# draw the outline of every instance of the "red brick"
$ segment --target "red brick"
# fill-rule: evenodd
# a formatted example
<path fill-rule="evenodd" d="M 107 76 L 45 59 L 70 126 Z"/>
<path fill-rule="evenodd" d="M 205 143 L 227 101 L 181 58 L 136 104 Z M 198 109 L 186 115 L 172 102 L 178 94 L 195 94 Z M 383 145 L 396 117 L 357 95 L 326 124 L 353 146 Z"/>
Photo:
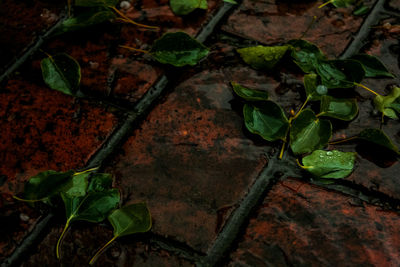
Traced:
<path fill-rule="evenodd" d="M 0 125 L 2 136 L 0 143 L 0 161 L 4 163 L 0 167 L 0 174 L 5 181 L 0 188 L 1 197 L 0 207 L 7 223 L 6 234 L 2 236 L 1 244 L 3 248 L 1 250 L 2 256 L 9 254 L 15 245 L 25 234 L 27 229 L 33 224 L 34 220 L 18 220 L 22 213 L 36 214 L 28 209 L 25 204 L 15 203 L 11 196 L 22 191 L 24 181 L 41 171 L 51 169 L 61 171 L 76 168 L 82 168 L 93 153 L 101 146 L 116 124 L 116 116 L 99 106 L 83 100 L 78 100 L 29 81 L 24 81 L 15 79 L 8 81 L 7 85 L 0 92 Z"/>
<path fill-rule="evenodd" d="M 399 234 L 400 226 L 398 212 L 383 211 L 372 205 L 352 205 L 350 197 L 341 194 L 328 191 L 296 180 L 289 179 L 277 184 L 269 193 L 262 205 L 251 220 L 242 239 L 230 257 L 230 266 L 340 266 L 344 265 L 349 266 L 396 266 L 400 260 L 400 238 Z"/>
<path fill-rule="evenodd" d="M 62 228 L 54 228 L 46 238 L 40 243 L 32 256 L 24 262 L 21 266 L 56 266 L 60 265 L 75 266 L 86 266 L 96 251 L 112 238 L 112 231 L 108 228 L 93 224 L 83 224 L 75 223 L 67 233 L 61 247 L 61 260 L 56 260 L 55 250 L 55 246 L 61 232 Z M 147 242 L 139 241 L 138 236 L 132 235 L 118 239 L 101 255 L 93 266 L 146 266 L 150 267 L 157 266 L 175 267 L 176 266 L 194 266 L 192 263 Z"/>
<path fill-rule="evenodd" d="M 353 34 L 357 32 L 363 20 L 362 17 L 352 15 L 350 8 L 346 9 L 339 9 L 329 6 L 319 9 L 318 6 L 324 2 L 320 1 L 303 1 L 300 3 L 291 3 L 291 1 L 284 1 L 266 0 L 258 1 L 244 0 L 242 3 L 229 18 L 227 23 L 222 28 L 223 30 L 242 37 L 255 40 L 268 45 L 278 43 L 283 43 L 301 37 L 312 21 L 314 16 L 318 17 L 316 21 L 304 38 L 316 44 L 329 56 L 337 56 L 341 54 L 350 42 Z"/>
<path fill-rule="evenodd" d="M 47 29 L 53 25 L 58 21 L 58 16 L 64 7 L 64 3 L 61 1 L 45 1 L 41 0 L 37 1 L 21 1 L 5 0 L 0 2 L 0 71 L 4 71 L 4 67 L 17 57 L 40 35 Z"/>

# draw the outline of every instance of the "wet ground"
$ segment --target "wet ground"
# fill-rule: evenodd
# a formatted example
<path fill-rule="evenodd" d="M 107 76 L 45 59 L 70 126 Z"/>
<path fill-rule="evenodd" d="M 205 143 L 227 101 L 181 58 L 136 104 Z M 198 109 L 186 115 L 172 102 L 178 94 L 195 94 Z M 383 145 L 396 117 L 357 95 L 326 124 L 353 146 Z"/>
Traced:
<path fill-rule="evenodd" d="M 302 74 L 290 65 L 269 73 L 254 70 L 244 64 L 235 49 L 258 44 L 275 45 L 302 36 L 316 15 L 316 20 L 303 38 L 318 45 L 329 57 L 346 57 L 359 52 L 376 55 L 397 78 L 368 79 L 363 83 L 385 95 L 392 85 L 400 84 L 400 0 L 363 1 L 370 9 L 368 13 L 358 16 L 353 14 L 353 8 L 335 8 L 331 5 L 318 9 L 322 1 L 244 0 L 235 6 L 218 0 L 210 0 L 208 10 L 181 17 L 172 14 L 167 0 L 149 0 L 135 1 L 130 8 L 121 10 L 129 17 L 141 23 L 160 26 L 161 32 L 144 30 L 127 24 L 115 23 L 93 28 L 89 31 L 69 33 L 55 38 L 48 37 L 66 14 L 65 3 L 44 0 L 0 1 L 0 130 L 0 200 L 1 220 L 0 259 L 5 266 L 86 266 L 93 253 L 113 235 L 110 225 L 75 224 L 66 235 L 63 245 L 61 262 L 55 258 L 55 244 L 62 230 L 64 218 L 63 211 L 36 209 L 13 199 L 12 195 L 22 192 L 24 182 L 31 176 L 48 169 L 63 171 L 100 165 L 102 170 L 113 174 L 115 186 L 119 188 L 124 203 L 147 202 L 152 215 L 154 225 L 149 233 L 129 236 L 118 240 L 99 258 L 96 266 L 400 266 L 400 166 L 398 159 L 354 142 L 328 148 L 358 152 L 355 171 L 347 178 L 328 185 L 315 182 L 309 175 L 298 170 L 289 152 L 284 160 L 276 160 L 281 144 L 267 142 L 250 134 L 244 127 L 240 101 L 234 97 L 229 82 L 236 81 L 247 87 L 269 91 L 271 99 L 280 103 L 286 112 L 299 107 L 303 101 Z M 210 48 L 210 55 L 194 67 L 175 68 L 159 64 L 148 56 L 123 49 L 119 45 L 128 45 L 147 50 L 163 32 L 186 31 Z M 43 51 L 50 54 L 64 52 L 74 57 L 82 68 L 80 97 L 71 97 L 48 88 L 42 79 L 39 61 L 45 57 Z M 354 93 L 360 104 L 360 115 L 349 123 L 337 123 L 333 139 L 351 136 L 366 128 L 378 128 L 381 116 L 374 111 L 371 102 L 373 95 L 358 88 Z M 396 144 L 400 145 L 400 126 L 397 120 L 387 120 L 383 128 Z"/>

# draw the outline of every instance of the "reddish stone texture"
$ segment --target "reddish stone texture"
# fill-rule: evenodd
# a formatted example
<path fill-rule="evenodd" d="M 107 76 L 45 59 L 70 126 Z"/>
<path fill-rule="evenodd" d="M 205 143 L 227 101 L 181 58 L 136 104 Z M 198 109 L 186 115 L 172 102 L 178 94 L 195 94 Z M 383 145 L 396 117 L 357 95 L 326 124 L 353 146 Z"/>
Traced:
<path fill-rule="evenodd" d="M 160 104 L 151 112 L 143 124 L 123 146 L 123 152 L 112 162 L 107 170 L 115 174 L 117 183 L 122 190 L 124 198 L 130 201 L 146 201 L 154 219 L 153 231 L 186 243 L 196 249 L 205 252 L 209 247 L 215 237 L 231 207 L 243 197 L 266 162 L 264 153 L 271 151 L 271 145 L 256 138 L 249 139 L 244 130 L 240 102 L 233 97 L 229 82 L 234 79 L 254 88 L 273 91 L 280 83 L 250 68 L 238 66 L 224 69 L 200 72 L 183 82 Z M 272 93 L 272 98 L 279 98 Z"/>
<path fill-rule="evenodd" d="M 87 224 L 76 222 L 67 233 L 61 247 L 61 260 L 56 260 L 55 249 L 57 241 L 63 228 L 54 228 L 50 233 L 38 246 L 31 257 L 24 262 L 21 266 L 57 266 L 61 265 L 72 266 L 86 266 L 99 248 L 112 238 L 112 231 L 108 228 L 93 224 Z M 136 235 L 130 235 L 116 240 L 109 247 L 98 259 L 93 266 L 146 266 L 150 267 L 157 266 L 163 266 L 170 267 L 181 266 L 183 267 L 195 265 L 171 253 L 161 249 L 147 242 L 140 241 L 140 236 Z"/>
<path fill-rule="evenodd" d="M 284 1 L 266 0 L 258 1 L 244 0 L 242 3 L 229 18 L 227 24 L 223 25 L 222 29 L 233 34 L 258 41 L 268 45 L 278 43 L 283 43 L 301 37 L 312 22 L 315 15 L 316 20 L 304 38 L 316 44 L 329 56 L 337 56 L 341 54 L 350 42 L 353 34 L 357 32 L 363 20 L 362 17 L 354 16 L 351 9 L 339 9 L 329 6 L 319 9 L 317 7 L 323 3 L 322 1 L 302 1 L 298 3 L 291 1 Z"/>
<path fill-rule="evenodd" d="M 28 227 L 29 218 L 21 220 L 17 219 L 24 213 L 31 217 L 25 204 L 18 204 L 10 197 L 22 190 L 24 181 L 31 176 L 41 171 L 50 169 L 62 171 L 74 168 L 82 168 L 91 155 L 101 146 L 116 124 L 116 117 L 105 109 L 82 100 L 78 100 L 29 81 L 14 79 L 9 81 L 0 92 L 0 125 L 2 137 L 0 144 L 0 169 L 1 185 L 0 190 L 1 196 L 0 207 L 5 218 L 4 230 L 8 235 L 2 235 L 1 245 L 3 249 L 1 251 L 2 257 L 10 253 L 15 245 L 25 234 Z M 15 221 L 22 225 L 14 225 Z"/>
<path fill-rule="evenodd" d="M 17 57 L 35 40 L 37 36 L 43 34 L 43 32 L 58 21 L 58 16 L 65 4 L 63 1 L 46 1 L 42 0 L 36 1 L 24 1 L 2 0 L 0 4 L 0 71 L 4 71 L 4 67 Z"/>
<path fill-rule="evenodd" d="M 296 180 L 288 179 L 276 185 L 268 194 L 255 216 L 250 222 L 242 239 L 238 245 L 236 251 L 231 254 L 229 266 L 369 266 L 397 266 L 400 261 L 400 238 L 399 233 L 400 227 L 399 214 L 395 212 L 383 211 L 376 207 L 365 204 L 353 205 L 350 197 L 341 194 L 328 191 Z"/>

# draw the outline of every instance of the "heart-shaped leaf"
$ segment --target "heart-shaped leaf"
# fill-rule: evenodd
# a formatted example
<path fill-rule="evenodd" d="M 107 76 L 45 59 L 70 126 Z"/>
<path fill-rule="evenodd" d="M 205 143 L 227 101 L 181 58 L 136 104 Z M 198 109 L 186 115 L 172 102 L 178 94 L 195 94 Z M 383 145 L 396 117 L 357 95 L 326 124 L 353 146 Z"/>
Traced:
<path fill-rule="evenodd" d="M 398 119 L 398 117 L 397 113 L 400 113 L 400 88 L 398 87 L 394 87 L 389 95 L 385 96 L 377 95 L 374 100 L 374 104 L 376 108 L 386 116 L 393 119 Z"/>
<path fill-rule="evenodd" d="M 116 6 L 120 0 L 75 0 L 74 4 L 75 6 L 90 7 L 102 6 L 106 7 L 111 6 Z"/>
<path fill-rule="evenodd" d="M 235 93 L 240 97 L 248 101 L 259 101 L 268 100 L 268 92 L 260 90 L 252 89 L 247 88 L 235 82 L 231 82 L 231 84 Z"/>
<path fill-rule="evenodd" d="M 391 140 L 382 130 L 378 129 L 364 129 L 358 136 L 359 139 L 375 144 L 388 149 L 396 153 L 396 154 L 400 154 L 398 148 Z"/>
<path fill-rule="evenodd" d="M 356 152 L 343 152 L 335 150 L 330 151 L 316 150 L 311 155 L 305 156 L 302 160 L 303 166 L 300 166 L 315 176 L 319 178 L 344 178 L 349 175 L 350 175 L 353 170 L 356 157 Z"/>
<path fill-rule="evenodd" d="M 323 61 L 319 62 L 316 69 L 318 74 L 320 75 L 322 84 L 329 88 L 349 88 L 354 86 L 354 83 L 358 83 L 361 82 L 365 75 L 364 69 L 360 63 L 354 60 L 330 60 L 328 61 Z"/>
<path fill-rule="evenodd" d="M 318 76 L 315 74 L 306 74 L 303 79 L 306 94 L 310 101 L 314 101 L 321 100 L 322 96 L 327 94 L 328 93 L 328 89 L 326 86 L 322 85 L 318 85 Z"/>
<path fill-rule="evenodd" d="M 321 101 L 320 112 L 320 116 L 325 116 L 347 121 L 353 120 L 357 116 L 358 112 L 358 107 L 356 99 L 341 99 L 330 96 L 324 95 L 326 96 L 322 96 Z"/>
<path fill-rule="evenodd" d="M 170 64 L 179 67 L 187 65 L 195 65 L 203 58 L 208 55 L 209 51 L 205 46 L 194 39 L 187 34 L 183 32 L 177 32 L 173 33 L 167 33 L 163 35 L 160 39 L 156 40 L 150 52 L 155 59 L 161 63 L 166 64 Z"/>
<path fill-rule="evenodd" d="M 75 94 L 78 88 L 80 82 L 81 76 L 81 71 L 78 62 L 67 54 L 59 54 L 54 56 L 50 56 L 46 58 L 41 61 L 41 66 L 43 78 L 46 84 L 51 88 L 62 92 L 66 94 L 73 95 Z"/>
<path fill-rule="evenodd" d="M 83 29 L 106 22 L 110 21 L 116 18 L 116 15 L 111 10 L 97 9 L 92 9 L 75 17 L 68 18 L 59 26 L 55 32 L 55 35 L 58 35 L 64 33 Z"/>
<path fill-rule="evenodd" d="M 243 48 L 237 50 L 240 55 L 245 62 L 255 69 L 268 70 L 272 69 L 281 59 L 285 54 L 289 47 L 290 46 L 257 46 L 253 47 Z"/>
<path fill-rule="evenodd" d="M 295 62 L 304 72 L 309 73 L 315 72 L 316 67 L 319 61 L 327 60 L 325 56 L 319 48 L 315 45 L 309 42 L 304 40 L 299 39 L 297 40 L 292 40 L 287 43 L 292 46 L 292 50 L 291 55 Z"/>
<path fill-rule="evenodd" d="M 316 117 L 314 112 L 310 109 L 305 109 L 299 114 L 297 118 L 293 120 L 290 131 L 290 146 L 294 154 L 300 154 L 309 153 L 315 150 L 323 148 L 328 142 L 331 137 L 332 133 L 332 126 L 329 120 L 321 120 Z"/>
<path fill-rule="evenodd" d="M 277 104 L 271 101 L 266 101 L 261 104 L 245 104 L 243 109 L 244 117 L 245 124 L 247 129 L 251 132 L 259 135 L 263 138 L 268 141 L 282 140 L 286 140 L 286 135 L 289 127 L 289 123 L 281 107 Z"/>
<path fill-rule="evenodd" d="M 170 0 L 170 5 L 173 12 L 177 15 L 186 15 L 192 12 L 196 9 L 208 9 L 208 7 L 207 0 Z"/>
<path fill-rule="evenodd" d="M 365 54 L 358 54 L 353 56 L 352 55 L 351 59 L 355 60 L 362 64 L 362 66 L 364 69 L 365 73 L 365 77 L 378 77 L 382 76 L 394 78 L 394 75 L 390 73 L 381 61 L 377 58 L 373 56 Z"/>

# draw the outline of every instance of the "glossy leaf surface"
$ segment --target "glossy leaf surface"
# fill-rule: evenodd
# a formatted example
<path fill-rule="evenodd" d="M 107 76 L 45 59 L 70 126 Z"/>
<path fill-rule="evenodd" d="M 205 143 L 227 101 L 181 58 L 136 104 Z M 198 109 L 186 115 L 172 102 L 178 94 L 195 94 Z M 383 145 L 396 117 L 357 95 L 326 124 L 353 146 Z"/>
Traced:
<path fill-rule="evenodd" d="M 329 61 L 325 61 L 319 62 L 316 69 L 318 74 L 320 75 L 322 84 L 329 88 L 349 88 L 354 86 L 354 83 L 360 83 L 364 77 L 365 73 L 364 69 L 360 63 L 354 60 L 331 60 Z"/>
<path fill-rule="evenodd" d="M 268 92 L 259 90 L 251 89 L 245 87 L 235 82 L 231 82 L 231 84 L 235 93 L 240 97 L 248 101 L 259 101 L 268 100 Z"/>
<path fill-rule="evenodd" d="M 54 34 L 61 34 L 67 32 L 75 31 L 83 29 L 109 21 L 117 17 L 111 10 L 98 9 L 94 9 L 70 18 L 66 19 L 59 27 Z"/>
<path fill-rule="evenodd" d="M 382 130 L 378 129 L 364 129 L 358 136 L 359 139 L 381 146 L 390 150 L 398 154 L 399 154 L 399 150 L 398 148 L 392 141 Z"/>
<path fill-rule="evenodd" d="M 43 78 L 46 84 L 51 88 L 62 92 L 70 95 L 74 95 L 78 88 L 80 82 L 81 76 L 81 71 L 78 62 L 67 54 L 59 54 L 54 56 L 50 56 L 46 58 L 41 61 L 41 66 Z"/>
<path fill-rule="evenodd" d="M 271 101 L 266 101 L 259 104 L 245 104 L 243 108 L 244 118 L 245 124 L 247 129 L 251 132 L 259 135 L 263 138 L 268 141 L 285 140 L 287 131 L 289 127 L 289 123 L 283 111 L 280 106 L 275 103 Z"/>
<path fill-rule="evenodd" d="M 173 12 L 177 15 L 186 15 L 192 12 L 196 9 L 207 9 L 208 7 L 207 0 L 170 0 L 170 5 Z"/>
<path fill-rule="evenodd" d="M 243 48 L 237 50 L 240 55 L 245 62 L 255 69 L 268 70 L 272 69 L 281 59 L 285 54 L 289 47 L 290 46 L 257 46 L 253 47 Z"/>
<path fill-rule="evenodd" d="M 325 95 L 327 96 L 322 96 L 321 101 L 320 112 L 321 116 L 325 116 L 347 121 L 353 120 L 357 116 L 358 112 L 358 107 L 356 99 L 341 99 Z"/>
<path fill-rule="evenodd" d="M 316 67 L 319 62 L 326 59 L 325 55 L 322 52 L 317 46 L 307 41 L 299 39 L 301 40 L 292 40 L 287 43 L 291 45 L 292 49 L 291 55 L 295 62 L 304 72 L 308 73 L 315 72 Z"/>
<path fill-rule="evenodd" d="M 302 168 L 303 168 L 315 176 L 319 178 L 344 178 L 349 175 L 350 175 L 353 170 L 356 157 L 356 152 L 343 152 L 335 150 L 329 151 L 319 150 L 315 150 L 311 155 L 305 156 L 302 160 L 303 165 Z"/>
<path fill-rule="evenodd" d="M 195 65 L 203 58 L 208 55 L 209 51 L 205 46 L 187 34 L 183 32 L 176 32 L 174 33 L 167 33 L 163 35 L 160 39 L 156 40 L 150 52 L 153 57 L 158 61 L 165 64 L 170 64 L 179 67 L 187 65 Z"/>
<path fill-rule="evenodd" d="M 325 86 L 326 90 L 320 91 L 322 90 L 317 90 L 318 86 L 318 76 L 315 74 L 306 74 L 303 79 L 305 91 L 306 91 L 306 94 L 310 101 L 316 101 L 320 100 L 322 96 L 327 94 L 328 91 L 326 87 Z"/>
<path fill-rule="evenodd" d="M 332 133 L 332 126 L 330 122 L 331 121 L 319 119 L 315 116 L 314 112 L 310 109 L 305 109 L 299 114 L 297 118 L 293 120 L 292 125 L 290 131 L 290 146 L 294 154 L 298 154 L 309 153 L 315 150 L 323 148 L 328 142 L 331 137 Z"/>
<path fill-rule="evenodd" d="M 108 217 L 108 219 L 112 225 L 114 229 L 114 237 L 128 235 L 141 232 L 146 232 L 150 230 L 152 224 L 151 219 L 150 213 L 145 203 L 139 203 L 125 206 L 120 209 L 114 210 Z"/>
<path fill-rule="evenodd" d="M 381 61 L 377 58 L 373 56 L 365 54 L 359 54 L 351 57 L 351 59 L 355 60 L 362 64 L 362 66 L 364 69 L 365 73 L 365 77 L 380 77 L 380 76 L 393 78 L 395 76 L 394 75 L 390 73 Z"/>

